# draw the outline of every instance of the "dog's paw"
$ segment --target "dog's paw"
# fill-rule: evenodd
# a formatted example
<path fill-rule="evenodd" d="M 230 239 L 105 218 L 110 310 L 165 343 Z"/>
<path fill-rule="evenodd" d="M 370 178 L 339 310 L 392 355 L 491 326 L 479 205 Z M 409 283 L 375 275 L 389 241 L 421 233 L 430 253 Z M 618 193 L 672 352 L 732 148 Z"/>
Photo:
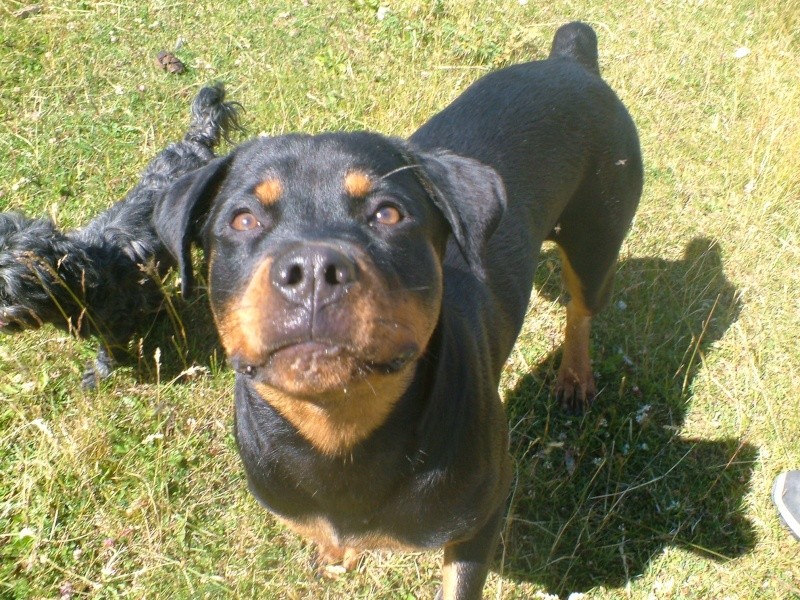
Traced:
<path fill-rule="evenodd" d="M 560 403 L 563 410 L 569 414 L 573 414 L 578 415 L 584 413 L 589 407 L 595 398 L 597 391 L 592 373 L 585 374 L 581 377 L 577 376 L 575 371 L 562 369 L 559 372 L 555 388 L 555 394 L 557 399 Z"/>
<path fill-rule="evenodd" d="M 319 576 L 329 579 L 333 579 L 337 578 L 341 575 L 356 568 L 361 557 L 361 553 L 353 548 L 323 545 L 318 545 L 313 560 L 313 566 Z"/>
<path fill-rule="evenodd" d="M 81 386 L 85 390 L 94 390 L 100 381 L 109 377 L 114 367 L 114 361 L 105 353 L 98 352 L 96 360 L 89 362 L 86 367 L 82 376 Z"/>

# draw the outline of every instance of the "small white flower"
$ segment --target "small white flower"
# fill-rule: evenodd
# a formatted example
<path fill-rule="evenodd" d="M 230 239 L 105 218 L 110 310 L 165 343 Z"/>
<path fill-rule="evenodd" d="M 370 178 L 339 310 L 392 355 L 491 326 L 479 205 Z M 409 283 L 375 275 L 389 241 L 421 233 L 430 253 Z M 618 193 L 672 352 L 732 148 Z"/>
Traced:
<path fill-rule="evenodd" d="M 101 569 L 101 575 L 106 578 L 110 578 L 114 576 L 116 573 L 116 571 L 113 566 L 114 565 L 108 564 Z"/>
<path fill-rule="evenodd" d="M 142 445 L 148 445 L 152 444 L 156 440 L 164 439 L 163 433 L 159 432 L 156 432 L 145 437 L 142 442 Z"/>
<path fill-rule="evenodd" d="M 646 420 L 649 416 L 650 411 L 652 407 L 650 404 L 643 405 L 638 411 L 635 418 L 638 424 L 640 424 Z"/>

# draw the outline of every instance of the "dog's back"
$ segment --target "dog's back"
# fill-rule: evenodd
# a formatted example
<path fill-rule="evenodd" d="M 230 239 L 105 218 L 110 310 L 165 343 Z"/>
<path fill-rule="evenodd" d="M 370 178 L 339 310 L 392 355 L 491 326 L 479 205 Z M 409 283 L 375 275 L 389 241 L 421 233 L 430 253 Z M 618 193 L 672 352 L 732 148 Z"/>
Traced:
<path fill-rule="evenodd" d="M 413 145 L 424 150 L 439 148 L 475 159 L 494 168 L 502 177 L 508 197 L 508 207 L 486 250 L 489 295 L 470 294 L 477 327 L 485 327 L 498 375 L 522 325 L 529 299 L 540 246 L 545 239 L 557 242 L 581 285 L 568 291 L 574 296 L 580 291 L 587 311 L 593 314 L 606 303 L 618 250 L 633 217 L 642 190 L 642 163 L 636 129 L 624 105 L 599 75 L 596 37 L 590 26 L 571 22 L 557 31 L 548 59 L 511 66 L 484 76 L 410 137 Z M 446 265 L 459 277 L 467 277 L 464 261 L 453 242 L 448 247 Z"/>

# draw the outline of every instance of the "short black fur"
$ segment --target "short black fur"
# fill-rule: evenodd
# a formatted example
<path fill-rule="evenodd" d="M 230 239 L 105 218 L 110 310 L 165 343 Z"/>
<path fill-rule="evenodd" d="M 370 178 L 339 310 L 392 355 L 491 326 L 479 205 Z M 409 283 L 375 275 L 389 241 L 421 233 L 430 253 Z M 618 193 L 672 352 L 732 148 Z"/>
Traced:
<path fill-rule="evenodd" d="M 507 425 L 498 392 L 501 370 L 512 349 L 527 310 L 541 243 L 550 239 L 560 246 L 569 269 L 566 285 L 577 298 L 569 315 L 581 335 L 565 342 L 585 353 L 574 365 L 588 365 L 588 320 L 609 298 L 615 261 L 642 192 L 642 163 L 636 129 L 624 106 L 599 76 L 595 35 L 589 26 L 573 22 L 558 30 L 549 59 L 512 66 L 482 78 L 405 141 L 365 132 L 256 139 L 179 182 L 156 209 L 156 226 L 184 272 L 191 272 L 189 244 L 203 220 L 202 241 L 209 263 L 210 299 L 222 340 L 237 372 L 235 434 L 251 491 L 263 504 L 335 558 L 348 548 L 392 547 L 445 548 L 443 598 L 465 600 L 479 599 L 497 541 L 512 471 Z M 397 372 L 379 376 L 369 366 L 386 354 L 397 358 Z M 362 313 L 374 313 L 374 344 L 359 339 Z M 431 324 L 425 335 L 393 343 L 392 337 L 422 322 Z M 377 403 L 390 409 L 370 426 L 360 429 Z M 352 356 L 358 365 L 337 379 L 337 367 Z M 362 174 L 354 193 L 342 184 L 350 173 Z M 335 436 L 352 425 L 359 434 L 341 439 Z M 581 384 L 594 383 L 590 373 L 580 372 Z M 265 180 L 271 193 L 258 195 Z M 586 398 L 570 397 L 580 408 Z"/>

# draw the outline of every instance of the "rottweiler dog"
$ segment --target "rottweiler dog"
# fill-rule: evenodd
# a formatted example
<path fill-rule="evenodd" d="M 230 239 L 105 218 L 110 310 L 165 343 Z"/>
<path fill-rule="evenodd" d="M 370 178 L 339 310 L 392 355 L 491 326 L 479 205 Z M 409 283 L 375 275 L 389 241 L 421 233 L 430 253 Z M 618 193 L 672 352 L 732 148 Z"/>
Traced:
<path fill-rule="evenodd" d="M 483 77 L 405 141 L 367 132 L 256 138 L 176 183 L 156 214 L 157 230 L 178 261 L 185 293 L 194 285 L 189 245 L 198 236 L 206 252 L 210 304 L 222 342 L 237 375 L 235 389 L 235 435 L 253 495 L 287 524 L 319 545 L 319 559 L 352 565 L 359 550 L 372 548 L 421 549 L 444 547 L 442 598 L 479 599 L 496 545 L 512 474 L 506 419 L 498 391 L 500 373 L 524 321 L 541 242 L 552 239 L 562 251 L 564 279 L 570 298 L 557 392 L 568 409 L 580 409 L 596 394 L 588 352 L 591 317 L 608 301 L 617 253 L 635 212 L 642 189 L 642 163 L 636 128 L 624 106 L 598 73 L 595 33 L 588 25 L 573 22 L 558 30 L 548 60 L 512 66 Z"/>

